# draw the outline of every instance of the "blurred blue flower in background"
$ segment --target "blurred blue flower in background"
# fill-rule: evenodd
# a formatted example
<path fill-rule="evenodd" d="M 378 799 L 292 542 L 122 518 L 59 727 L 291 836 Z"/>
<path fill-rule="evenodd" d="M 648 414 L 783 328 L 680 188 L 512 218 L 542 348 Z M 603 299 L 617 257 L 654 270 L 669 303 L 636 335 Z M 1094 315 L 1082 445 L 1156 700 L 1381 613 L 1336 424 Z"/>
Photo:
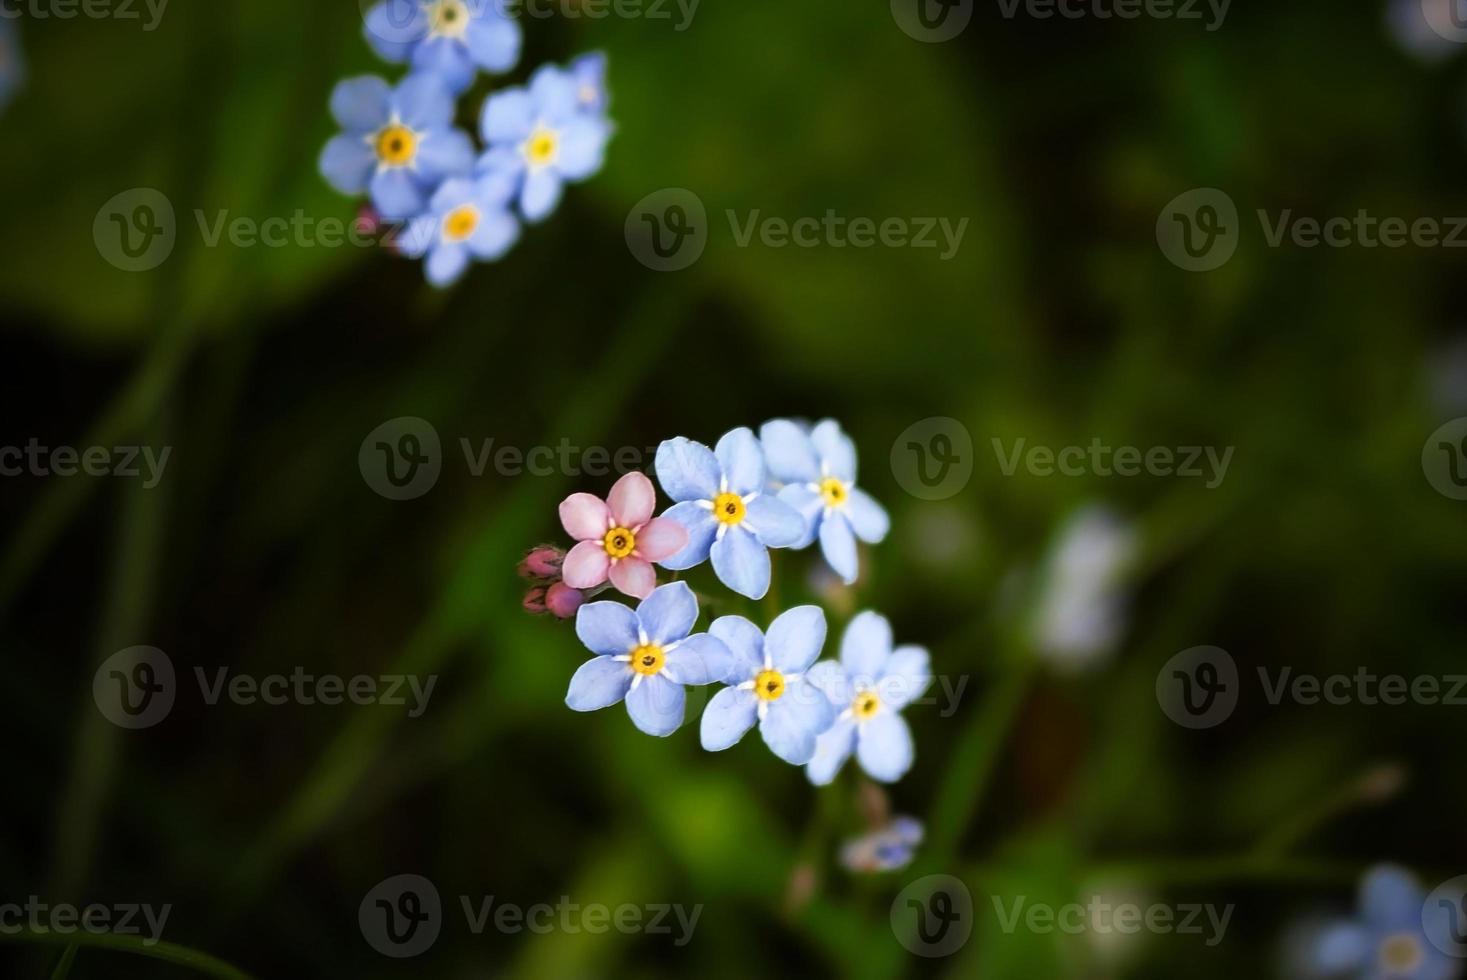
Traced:
<path fill-rule="evenodd" d="M 827 628 L 824 612 L 819 607 L 807 605 L 790 609 L 772 620 L 766 635 L 744 616 L 724 616 L 713 622 L 709 630 L 731 650 L 736 665 L 724 681 L 729 685 L 712 697 L 701 718 L 701 742 L 705 749 L 717 752 L 735 745 L 757 721 L 764 741 L 777 756 L 794 765 L 805 765 L 815 753 L 817 736 L 832 725 L 836 713 L 822 693 L 809 684 L 804 675 L 823 649 Z"/>
<path fill-rule="evenodd" d="M 459 94 L 471 86 L 479 69 L 495 74 L 509 72 L 518 61 L 523 40 L 521 26 L 502 9 L 501 0 L 384 0 L 367 13 L 365 37 L 380 57 L 391 63 L 410 63 L 414 71 L 438 74 L 453 94 Z"/>
<path fill-rule="evenodd" d="M 760 599 L 768 592 L 772 567 L 767 549 L 787 547 L 798 543 L 804 530 L 799 514 L 765 490 L 766 479 L 764 457 L 751 430 L 740 427 L 724 434 L 713 451 L 700 443 L 680 437 L 662 442 L 655 456 L 656 473 L 665 493 L 676 503 L 662 515 L 680 522 L 690 534 L 687 546 L 661 563 L 667 569 L 682 570 L 700 564 L 711 556 L 715 574 L 727 587 L 749 598 Z"/>
<path fill-rule="evenodd" d="M 25 65 L 20 45 L 19 31 L 14 21 L 8 18 L 0 18 L 0 110 L 6 108 L 26 78 Z"/>
<path fill-rule="evenodd" d="M 474 150 L 468 134 L 452 127 L 455 102 L 438 77 L 424 74 L 409 76 L 394 89 L 378 76 L 365 76 L 341 81 L 331 95 L 331 112 L 344 131 L 327 143 L 319 162 L 320 171 L 336 190 L 353 195 L 369 190 L 373 204 L 384 220 L 397 221 L 421 214 L 439 183 L 447 177 L 466 175 L 472 170 Z"/>
<path fill-rule="evenodd" d="M 1126 578 L 1139 548 L 1137 531 L 1127 522 L 1103 506 L 1089 505 L 1072 514 L 1058 531 L 1057 540 L 1040 573 L 1039 592 L 1029 626 L 1037 653 L 1051 664 L 1064 670 L 1078 670 L 1094 666 L 1113 650 L 1126 623 Z"/>
<path fill-rule="evenodd" d="M 593 711 L 625 700 L 629 715 L 638 729 L 655 736 L 670 736 L 682 723 L 685 707 L 684 685 L 704 685 L 726 678 L 734 666 L 733 655 L 721 640 L 707 633 L 689 635 L 698 615 L 697 599 L 686 583 L 677 582 L 658 587 L 634 610 L 616 601 L 600 601 L 580 607 L 576 621 L 576 635 L 596 657 L 582 665 L 571 679 L 565 703 L 575 711 Z"/>
<path fill-rule="evenodd" d="M 571 63 L 569 71 L 576 83 L 576 93 L 577 103 L 583 111 L 599 114 L 608 111 L 610 98 L 606 83 L 607 59 L 605 53 L 597 51 L 583 55 Z"/>
<path fill-rule="evenodd" d="M 875 873 L 898 870 L 909 865 L 924 836 L 924 825 L 913 816 L 895 816 L 887 824 L 861 836 L 849 840 L 842 845 L 839 857 L 840 863 L 850 871 L 861 873 Z"/>
<path fill-rule="evenodd" d="M 809 681 L 826 695 L 839 716 L 832 727 L 818 741 L 816 754 L 807 768 L 807 776 L 816 786 L 830 784 L 853 751 L 866 774 L 881 782 L 896 782 L 909 770 L 915 758 L 911 732 L 899 711 L 922 695 L 932 681 L 928 651 L 915 645 L 894 649 L 890 621 L 873 611 L 859 613 L 848 625 L 842 639 L 839 661 L 822 661 L 809 671 Z"/>
<path fill-rule="evenodd" d="M 505 255 L 519 238 L 519 221 L 508 211 L 513 192 L 513 185 L 501 175 L 487 175 L 476 179 L 458 177 L 447 179 L 433 196 L 428 213 L 412 219 L 400 241 L 403 253 L 415 259 L 426 255 L 425 271 L 428 280 L 436 286 L 446 286 L 457 280 L 469 266 L 471 260 L 492 261 Z"/>
<path fill-rule="evenodd" d="M 890 527 L 887 513 L 876 501 L 855 485 L 857 465 L 855 446 L 834 420 L 824 420 L 808 431 L 792 421 L 780 419 L 762 425 L 760 435 L 771 479 L 781 485 L 778 497 L 796 509 L 806 521 L 806 533 L 798 547 L 809 546 L 818 536 L 824 558 L 848 585 L 855 582 L 859 569 L 856 538 L 874 545 L 884 539 Z"/>
<path fill-rule="evenodd" d="M 481 118 L 481 133 L 488 147 L 479 164 L 480 172 L 500 171 L 514 176 L 519 183 L 519 208 L 526 219 L 533 222 L 546 218 L 558 205 L 565 183 L 581 181 L 595 174 L 603 166 L 605 148 L 611 134 L 611 124 L 601 112 L 583 108 L 578 99 L 578 79 L 555 65 L 546 65 L 537 71 L 527 88 L 516 87 L 497 92 L 486 101 Z"/>
<path fill-rule="evenodd" d="M 1446 935 L 1442 920 L 1456 913 L 1451 907 L 1427 904 L 1426 894 L 1408 871 L 1393 865 L 1379 865 L 1367 873 L 1360 886 L 1357 916 L 1312 929 L 1297 939 L 1290 955 L 1292 969 L 1301 975 L 1318 978 L 1349 978 L 1353 980 L 1452 980 L 1460 975 L 1462 961 L 1446 955 L 1431 942 L 1427 933 L 1435 929 Z"/>

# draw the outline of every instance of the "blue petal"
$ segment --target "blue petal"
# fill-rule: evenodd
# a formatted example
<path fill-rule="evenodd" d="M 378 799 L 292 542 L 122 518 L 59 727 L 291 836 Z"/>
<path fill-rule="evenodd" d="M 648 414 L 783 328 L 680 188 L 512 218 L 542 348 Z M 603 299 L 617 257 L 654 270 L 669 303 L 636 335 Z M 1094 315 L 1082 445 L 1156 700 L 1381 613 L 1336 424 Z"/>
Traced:
<path fill-rule="evenodd" d="M 718 440 L 714 451 L 729 491 L 742 496 L 765 490 L 764 461 L 758 442 L 748 427 L 741 427 L 730 431 Z"/>
<path fill-rule="evenodd" d="M 725 681 L 736 665 L 734 656 L 721 639 L 708 633 L 693 634 L 666 652 L 666 675 L 678 684 L 698 686 Z"/>
<path fill-rule="evenodd" d="M 870 777 L 882 782 L 896 782 L 909 770 L 913 761 L 913 745 L 909 728 L 902 717 L 894 712 L 882 712 L 859 726 L 856 753 L 861 766 Z"/>
<path fill-rule="evenodd" d="M 752 622 L 742 616 L 728 615 L 715 620 L 710 627 L 709 632 L 723 641 L 732 654 L 733 662 L 730 672 L 725 679 L 727 683 L 734 684 L 752 680 L 764 666 L 764 635 Z"/>
<path fill-rule="evenodd" d="M 403 220 L 414 217 L 426 208 L 426 196 L 409 171 L 400 167 L 378 171 L 369 182 L 372 201 L 382 218 L 389 221 Z"/>
<path fill-rule="evenodd" d="M 429 252 L 425 266 L 425 273 L 429 283 L 441 288 L 454 284 L 464 273 L 470 264 L 470 254 L 466 244 L 459 242 L 441 242 Z"/>
<path fill-rule="evenodd" d="M 426 214 L 412 219 L 397 237 L 397 245 L 404 255 L 410 258 L 421 258 L 438 239 L 440 220 L 436 215 Z"/>
<path fill-rule="evenodd" d="M 1365 964 L 1372 954 L 1374 942 L 1368 931 L 1357 923 L 1349 921 L 1340 921 L 1325 928 L 1311 937 L 1307 948 L 1304 952 L 1308 967 L 1314 972 L 1334 975 L 1357 969 Z"/>
<path fill-rule="evenodd" d="M 619 702 L 626 696 L 634 675 L 626 663 L 617 661 L 608 657 L 597 657 L 582 664 L 571 679 L 566 698 L 566 705 L 577 711 L 593 711 Z"/>
<path fill-rule="evenodd" d="M 642 681 L 627 694 L 626 701 L 629 714 L 636 727 L 647 734 L 662 737 L 672 734 L 682 724 L 685 708 L 685 693 L 683 687 L 660 675 L 645 676 Z"/>
<path fill-rule="evenodd" d="M 462 204 L 471 202 L 474 197 L 474 181 L 461 177 L 453 177 L 442 182 L 434 193 L 429 203 L 429 209 L 438 215 L 443 215 Z"/>
<path fill-rule="evenodd" d="M 732 526 L 712 546 L 710 553 L 716 576 L 730 589 L 752 599 L 761 599 L 767 593 L 770 581 L 771 567 L 767 550 L 752 533 L 741 527 Z"/>
<path fill-rule="evenodd" d="M 437 129 L 421 134 L 415 162 L 423 178 L 431 182 L 450 176 L 468 175 L 473 169 L 476 153 L 472 141 L 464 131 L 455 129 Z"/>
<path fill-rule="evenodd" d="M 873 544 L 879 543 L 886 537 L 890 525 L 887 513 L 875 500 L 858 488 L 853 486 L 848 488 L 848 498 L 844 506 L 844 513 L 856 535 L 863 541 Z"/>
<path fill-rule="evenodd" d="M 572 77 L 554 65 L 545 65 L 537 71 L 530 81 L 529 90 L 535 103 L 538 116 L 541 120 L 551 123 L 561 122 L 575 113 L 577 108 L 577 98 L 576 83 Z"/>
<path fill-rule="evenodd" d="M 477 72 L 469 51 L 462 42 L 444 37 L 431 37 L 414 47 L 412 58 L 413 70 L 420 74 L 437 76 L 451 95 L 461 94 L 472 85 Z"/>
<path fill-rule="evenodd" d="M 605 147 L 610 134 L 609 126 L 602 120 L 584 117 L 576 117 L 564 123 L 560 130 L 559 152 L 556 161 L 556 168 L 568 181 L 579 181 L 594 175 L 603 165 Z"/>
<path fill-rule="evenodd" d="M 855 689 L 844 669 L 839 663 L 833 660 L 826 660 L 815 664 L 806 672 L 805 677 L 807 681 L 824 693 L 833 706 L 841 710 L 850 705 L 854 697 Z"/>
<path fill-rule="evenodd" d="M 820 524 L 819 535 L 822 553 L 826 561 L 847 585 L 853 584 L 858 577 L 859 563 L 855 538 L 848 521 L 839 510 L 825 515 Z"/>
<path fill-rule="evenodd" d="M 607 60 L 605 52 L 590 52 L 578 58 L 570 65 L 570 72 L 577 82 L 577 98 L 581 109 L 599 113 L 607 109 L 608 99 L 606 89 Z"/>
<path fill-rule="evenodd" d="M 806 723 L 805 717 L 798 708 L 782 697 L 772 703 L 760 725 L 760 732 L 765 742 L 778 757 L 794 765 L 806 765 L 815 754 L 817 735 Z"/>
<path fill-rule="evenodd" d="M 711 511 L 693 500 L 673 505 L 662 516 L 677 521 L 688 531 L 688 543 L 680 551 L 659 563 L 665 568 L 679 570 L 690 568 L 707 560 L 719 526 Z"/>
<path fill-rule="evenodd" d="M 721 471 L 717 457 L 706 445 L 678 436 L 660 444 L 655 457 L 655 471 L 664 492 L 674 501 L 712 500 L 719 492 Z"/>
<path fill-rule="evenodd" d="M 818 736 L 815 753 L 807 765 L 807 776 L 814 785 L 828 785 L 836 776 L 852 752 L 855 741 L 855 721 L 848 720 L 836 721 L 830 729 Z"/>
<path fill-rule="evenodd" d="M 770 494 L 760 493 L 748 502 L 744 526 L 753 531 L 763 544 L 769 547 L 780 548 L 790 547 L 798 544 L 806 537 L 807 529 L 806 520 L 793 507 Z"/>
<path fill-rule="evenodd" d="M 465 35 L 465 41 L 469 52 L 478 65 L 488 72 L 501 73 L 510 71 L 518 61 L 522 43 L 522 31 L 518 24 L 499 13 L 496 6 L 491 4 L 494 8 L 470 23 Z"/>
<path fill-rule="evenodd" d="M 374 132 L 389 122 L 391 89 L 385 80 L 376 76 L 362 76 L 344 80 L 336 85 L 330 97 L 330 110 L 332 115 L 348 134 L 365 134 Z"/>
<path fill-rule="evenodd" d="M 576 620 L 576 633 L 581 642 L 592 652 L 602 656 L 624 656 L 640 644 L 638 616 L 628 606 L 612 601 L 600 601 L 584 605 L 578 610 Z"/>
<path fill-rule="evenodd" d="M 819 493 L 810 489 L 808 485 L 800 483 L 786 485 L 778 493 L 778 499 L 789 505 L 800 514 L 805 526 L 803 536 L 791 547 L 801 549 L 809 546 L 817 536 L 824 512 L 823 499 Z"/>
<path fill-rule="evenodd" d="M 650 643 L 666 645 L 689 636 L 698 615 L 698 603 L 690 587 L 684 582 L 672 582 L 654 589 L 637 607 L 636 616 Z"/>
<path fill-rule="evenodd" d="M 792 680 L 787 678 L 786 689 L 775 705 L 783 706 L 782 710 L 791 713 L 816 736 L 822 734 L 834 724 L 838 713 L 823 692 L 807 681 L 803 676 Z"/>
<path fill-rule="evenodd" d="M 480 122 L 481 134 L 487 144 L 518 143 L 529 137 L 535 122 L 533 102 L 528 92 L 521 88 L 513 88 L 491 96 L 486 100 Z"/>
<path fill-rule="evenodd" d="M 923 694 L 932 681 L 929 654 L 923 647 L 908 645 L 896 649 L 886 661 L 881 679 L 877 685 L 882 703 L 894 709 L 899 709 L 914 701 Z"/>
<path fill-rule="evenodd" d="M 376 165 L 375 155 L 371 147 L 366 144 L 361 136 L 348 134 L 336 136 L 326 144 L 319 161 L 319 170 L 332 187 L 342 193 L 352 195 L 360 194 L 367 189 Z"/>
<path fill-rule="evenodd" d="M 889 622 L 883 615 L 870 611 L 863 611 L 853 618 L 842 637 L 840 652 L 840 662 L 850 677 L 870 683 L 881 677 L 892 651 L 892 630 Z"/>
<path fill-rule="evenodd" d="M 511 215 L 503 211 L 490 211 L 481 215 L 480 223 L 468 241 L 469 247 L 475 257 L 483 261 L 492 261 L 501 257 L 511 249 L 519 238 L 520 228 L 519 222 Z"/>
<path fill-rule="evenodd" d="M 404 124 L 416 131 L 434 130 L 450 127 L 455 109 L 453 95 L 442 78 L 432 74 L 418 73 L 409 76 L 399 84 L 392 96 L 392 106 Z"/>
<path fill-rule="evenodd" d="M 854 445 L 850 439 L 844 435 L 839 426 L 834 420 L 827 419 L 820 422 L 812 429 L 810 437 L 825 471 L 847 483 L 856 482 L 856 455 Z"/>
<path fill-rule="evenodd" d="M 1393 865 L 1381 865 L 1372 869 L 1362 882 L 1360 890 L 1360 908 L 1366 923 L 1379 931 L 1393 931 L 1419 927 L 1425 894 L 1413 876 L 1403 868 Z"/>
<path fill-rule="evenodd" d="M 820 481 L 819 461 L 809 435 L 798 425 L 788 420 L 776 419 L 765 423 L 761 428 L 760 437 L 770 477 L 784 483 L 813 483 Z"/>
<path fill-rule="evenodd" d="M 524 218 L 529 222 L 534 223 L 545 219 L 555 210 L 561 198 L 563 189 L 563 180 L 557 171 L 548 168 L 527 173 L 521 193 L 520 207 Z"/>
<path fill-rule="evenodd" d="M 726 687 L 713 696 L 705 709 L 700 722 L 700 740 L 704 749 L 710 751 L 721 751 L 737 743 L 757 721 L 757 696 L 750 690 L 740 690 L 734 687 Z"/>
<path fill-rule="evenodd" d="M 827 635 L 827 625 L 824 610 L 812 604 L 789 609 L 775 618 L 766 631 L 765 647 L 775 669 L 783 673 L 803 673 L 818 659 Z"/>
<path fill-rule="evenodd" d="M 412 0 L 387 0 L 372 8 L 365 20 L 365 38 L 378 55 L 389 62 L 400 63 L 407 61 L 415 45 L 427 36 L 429 27 L 425 10 L 421 4 Z"/>

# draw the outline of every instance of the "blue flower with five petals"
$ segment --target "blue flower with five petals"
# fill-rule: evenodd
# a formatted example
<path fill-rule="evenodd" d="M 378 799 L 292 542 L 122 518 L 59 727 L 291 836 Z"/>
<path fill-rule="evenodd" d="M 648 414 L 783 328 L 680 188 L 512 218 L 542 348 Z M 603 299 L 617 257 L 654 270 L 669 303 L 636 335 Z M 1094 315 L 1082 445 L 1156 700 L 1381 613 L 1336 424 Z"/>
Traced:
<path fill-rule="evenodd" d="M 853 751 L 865 773 L 880 782 L 896 782 L 910 769 L 915 755 L 910 730 L 899 712 L 924 692 L 931 682 L 930 659 L 926 649 L 913 645 L 894 649 L 890 621 L 875 612 L 865 611 L 853 618 L 842 638 L 839 661 L 821 661 L 810 670 L 808 680 L 826 695 L 838 715 L 833 725 L 818 741 L 816 753 L 806 770 L 809 780 L 816 785 L 830 784 Z"/>
<path fill-rule="evenodd" d="M 825 560 L 848 585 L 854 583 L 860 570 L 855 538 L 874 544 L 882 541 L 890 528 L 886 511 L 855 484 L 857 463 L 854 445 L 834 420 L 824 420 L 808 431 L 790 420 L 773 420 L 762 426 L 760 436 L 771 479 L 782 485 L 778 497 L 796 509 L 806 521 L 806 534 L 797 547 L 806 547 L 818 537 Z"/>
<path fill-rule="evenodd" d="M 471 260 L 494 261 L 507 253 L 519 238 L 519 222 L 508 209 L 513 193 L 512 183 L 502 176 L 490 174 L 477 179 L 451 178 L 443 183 L 430 201 L 429 212 L 412 220 L 399 243 L 404 253 L 413 259 L 427 255 L 425 270 L 429 282 L 441 287 L 456 281 L 467 268 Z"/>
<path fill-rule="evenodd" d="M 779 757 L 794 765 L 806 765 L 816 752 L 817 737 L 834 723 L 835 712 L 824 694 L 809 683 L 804 676 L 823 648 L 827 629 L 824 613 L 819 607 L 807 605 L 790 609 L 778 616 L 764 633 L 742 616 L 724 616 L 713 622 L 709 632 L 720 639 L 731 652 L 736 665 L 725 680 L 729 685 L 712 697 L 701 719 L 701 743 L 706 750 L 719 751 L 733 746 L 757 722 L 766 745 Z"/>
<path fill-rule="evenodd" d="M 442 179 L 469 174 L 473 166 L 474 148 L 468 134 L 451 126 L 455 102 L 441 80 L 432 74 L 418 74 L 406 78 L 394 89 L 378 76 L 364 76 L 339 82 L 331 97 L 331 112 L 345 131 L 328 142 L 318 163 L 322 175 L 340 192 L 355 195 L 369 190 L 372 202 L 383 219 L 394 222 L 420 215 Z"/>
<path fill-rule="evenodd" d="M 581 666 L 572 678 L 566 698 L 567 706 L 578 711 L 593 711 L 625 700 L 630 717 L 638 729 L 655 736 L 669 736 L 682 724 L 685 708 L 685 685 L 705 685 L 725 678 L 734 666 L 732 653 L 720 639 L 707 633 L 690 634 L 698 615 L 697 600 L 686 583 L 674 582 L 657 588 L 634 610 L 618 602 L 602 601 L 583 605 L 577 613 L 576 634 L 595 657 Z"/>
<path fill-rule="evenodd" d="M 478 163 L 480 172 L 504 172 L 518 180 L 520 209 L 527 221 L 536 222 L 548 216 L 559 203 L 565 182 L 578 182 L 595 174 L 603 164 L 605 147 L 611 134 L 611 124 L 602 114 L 584 111 L 578 101 L 578 83 L 572 75 L 551 64 L 538 69 L 527 88 L 512 88 L 494 94 L 486 101 L 481 118 L 481 131 L 488 148 Z"/>
<path fill-rule="evenodd" d="M 366 40 L 385 61 L 411 64 L 414 71 L 437 74 L 453 94 L 459 94 L 471 86 L 479 68 L 492 73 L 504 73 L 513 69 L 519 58 L 522 42 L 522 29 L 501 7 L 502 0 L 384 0 L 367 13 L 365 25 Z"/>
<path fill-rule="evenodd" d="M 1447 954 L 1443 948 L 1467 952 L 1467 943 L 1459 938 L 1458 901 L 1427 903 L 1427 895 L 1410 873 L 1394 865 L 1373 867 L 1360 884 L 1358 918 L 1340 921 L 1312 932 L 1294 952 L 1299 972 L 1310 976 L 1364 980 L 1451 980 L 1460 974 L 1463 961 Z"/>
<path fill-rule="evenodd" d="M 765 490 L 765 459 L 751 430 L 740 427 L 724 435 L 713 450 L 700 443 L 680 437 L 661 443 L 655 457 L 656 473 L 665 493 L 676 503 L 662 515 L 682 523 L 690 535 L 686 547 L 660 564 L 675 571 L 696 566 L 711 557 L 716 576 L 730 589 L 752 599 L 761 599 L 769 589 L 771 569 L 767 548 L 791 547 L 805 534 L 800 514 Z"/>

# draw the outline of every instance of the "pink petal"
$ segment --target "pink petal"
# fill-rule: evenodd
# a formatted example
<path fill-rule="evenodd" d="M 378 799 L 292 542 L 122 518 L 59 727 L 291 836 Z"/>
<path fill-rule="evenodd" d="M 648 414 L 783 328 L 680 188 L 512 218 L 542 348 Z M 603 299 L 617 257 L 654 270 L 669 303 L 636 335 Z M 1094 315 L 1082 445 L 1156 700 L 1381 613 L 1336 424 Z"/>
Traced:
<path fill-rule="evenodd" d="M 581 541 L 595 540 L 599 541 L 604 537 L 610 526 L 609 522 L 610 514 L 608 507 L 600 498 L 588 493 L 576 493 L 567 497 L 559 506 L 559 514 L 563 527 L 572 538 Z"/>
<path fill-rule="evenodd" d="M 562 566 L 563 581 L 574 589 L 584 589 L 593 588 L 606 581 L 610 564 L 610 558 L 599 541 L 583 541 L 571 549 Z"/>
<path fill-rule="evenodd" d="M 611 566 L 610 578 L 614 586 L 625 594 L 641 599 L 649 596 L 656 586 L 656 575 L 651 565 L 645 560 L 633 556 L 618 561 Z"/>
<path fill-rule="evenodd" d="M 636 533 L 636 555 L 649 561 L 660 561 L 673 555 L 684 548 L 688 541 L 688 533 L 684 525 L 674 519 L 662 517 L 651 520 Z"/>
<path fill-rule="evenodd" d="M 656 502 L 654 486 L 642 472 L 629 472 L 619 479 L 610 492 L 608 499 L 611 514 L 619 526 L 634 529 L 648 522 L 652 516 Z"/>

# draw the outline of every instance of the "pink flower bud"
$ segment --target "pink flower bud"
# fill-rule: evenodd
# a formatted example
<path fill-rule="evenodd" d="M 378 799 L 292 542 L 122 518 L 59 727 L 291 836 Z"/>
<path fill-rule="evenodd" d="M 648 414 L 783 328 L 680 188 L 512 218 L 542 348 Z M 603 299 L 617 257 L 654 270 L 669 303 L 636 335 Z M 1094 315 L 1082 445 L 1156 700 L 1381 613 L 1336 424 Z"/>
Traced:
<path fill-rule="evenodd" d="M 554 580 L 560 577 L 564 554 L 560 549 L 547 545 L 542 545 L 530 550 L 518 565 L 517 571 L 520 576 L 530 579 Z"/>
<path fill-rule="evenodd" d="M 522 604 L 524 609 L 531 614 L 544 614 L 547 610 L 547 589 L 543 586 L 533 586 L 526 594 Z"/>
<path fill-rule="evenodd" d="M 585 602 L 585 597 L 582 592 L 567 585 L 563 582 L 556 582 L 550 586 L 546 592 L 544 602 L 545 606 L 552 614 L 561 619 L 569 619 L 575 616 L 579 608 Z"/>

